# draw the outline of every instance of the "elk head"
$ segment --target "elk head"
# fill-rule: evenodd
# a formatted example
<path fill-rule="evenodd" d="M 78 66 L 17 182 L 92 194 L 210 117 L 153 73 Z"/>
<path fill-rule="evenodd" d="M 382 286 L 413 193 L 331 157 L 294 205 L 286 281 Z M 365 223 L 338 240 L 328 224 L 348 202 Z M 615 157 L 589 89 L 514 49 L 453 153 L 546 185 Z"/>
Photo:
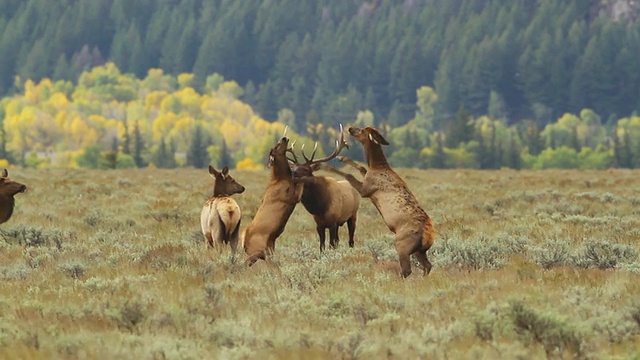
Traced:
<path fill-rule="evenodd" d="M 209 168 L 209 172 L 214 179 L 215 179 L 214 184 L 213 197 L 224 196 L 229 196 L 238 193 L 243 193 L 245 189 L 242 185 L 238 183 L 235 179 L 228 174 L 228 166 L 224 166 L 221 172 L 216 171 L 210 164 Z"/>
<path fill-rule="evenodd" d="M 272 168 L 272 179 L 278 178 L 279 179 L 291 179 L 291 171 L 286 154 L 289 148 L 289 140 L 286 136 L 288 125 L 284 130 L 283 135 L 280 141 L 278 141 L 274 147 L 270 149 L 268 161 L 268 168 Z"/>
<path fill-rule="evenodd" d="M 0 195 L 4 195 L 6 197 L 12 197 L 16 194 L 26 191 L 27 187 L 23 184 L 14 181 L 8 178 L 8 172 L 6 168 L 2 172 L 0 178 Z"/>
<path fill-rule="evenodd" d="M 295 153 L 292 145 L 287 151 L 292 154 L 292 158 L 287 158 L 293 167 L 293 178 L 300 178 L 313 176 L 313 172 L 320 168 L 321 164 L 329 161 L 338 156 L 341 151 L 348 146 L 344 138 L 344 131 L 342 125 L 340 125 L 340 138 L 336 142 L 336 147 L 332 153 L 324 158 L 314 159 L 317 149 L 318 144 L 316 143 L 310 157 L 307 157 L 304 151 L 304 144 L 301 148 L 301 154 L 304 159 L 304 163 L 299 162 L 298 158 Z"/>
<path fill-rule="evenodd" d="M 373 143 L 377 145 L 389 145 L 389 142 L 379 133 L 377 129 L 370 127 L 362 128 L 350 127 L 348 130 L 351 136 L 352 136 L 357 140 L 364 145 L 368 143 Z"/>

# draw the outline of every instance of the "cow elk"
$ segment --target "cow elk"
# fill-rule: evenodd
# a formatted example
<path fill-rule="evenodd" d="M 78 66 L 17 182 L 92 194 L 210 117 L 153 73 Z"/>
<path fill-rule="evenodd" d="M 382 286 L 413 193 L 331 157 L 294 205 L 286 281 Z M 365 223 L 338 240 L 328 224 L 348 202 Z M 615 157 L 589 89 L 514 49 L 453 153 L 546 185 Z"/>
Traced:
<path fill-rule="evenodd" d="M 18 193 L 26 191 L 26 186 L 20 183 L 14 181 L 8 178 L 8 173 L 7 169 L 3 169 L 0 178 L 0 224 L 7 222 L 11 217 L 13 213 L 15 202 L 14 196 Z"/>
<path fill-rule="evenodd" d="M 359 192 L 362 197 L 370 198 L 384 220 L 389 229 L 395 234 L 395 246 L 398 253 L 402 276 L 407 278 L 411 273 L 410 255 L 414 255 L 422 266 L 424 275 L 428 274 L 432 267 L 427 257 L 427 252 L 434 243 L 434 226 L 431 219 L 420 206 L 415 196 L 408 188 L 404 180 L 390 167 L 382 150 L 382 145 L 389 144 L 377 130 L 371 127 L 361 128 L 352 127 L 348 129 L 350 135 L 363 145 L 368 166 L 368 170 L 345 157 L 338 157 L 338 159 L 357 169 L 363 177 L 363 181 L 357 180 L 354 176 L 330 167 L 325 167 L 330 171 L 340 174 Z"/>
<path fill-rule="evenodd" d="M 353 248 L 360 194 L 345 180 L 338 181 L 334 178 L 314 175 L 314 171 L 318 170 L 322 164 L 335 158 L 343 149 L 349 147 L 344 140 L 344 131 L 340 125 L 340 140 L 336 141 L 336 147 L 333 153 L 323 158 L 314 159 L 317 149 L 317 142 L 309 159 L 301 147 L 301 152 L 304 162 L 299 162 L 298 158 L 291 147 L 292 158 L 290 160 L 293 166 L 294 181 L 299 181 L 304 184 L 301 201 L 305 208 L 313 217 L 316 224 L 316 229 L 320 239 L 320 252 L 324 251 L 325 243 L 326 229 L 329 229 L 330 245 L 333 249 L 339 244 L 338 228 L 347 222 L 349 237 L 349 246 Z"/>
<path fill-rule="evenodd" d="M 248 257 L 246 261 L 249 266 L 253 265 L 258 259 L 266 259 L 275 249 L 275 241 L 282 233 L 288 220 L 300 199 L 303 185 L 294 183 L 291 169 L 288 162 L 287 155 L 289 140 L 286 136 L 286 127 L 282 139 L 270 150 L 268 165 L 271 169 L 271 177 L 254 218 L 244 232 L 243 245 Z"/>
<path fill-rule="evenodd" d="M 239 237 L 239 231 L 242 213 L 239 207 L 235 200 L 230 197 L 234 194 L 244 193 L 245 188 L 240 184 L 228 173 L 229 169 L 226 165 L 220 172 L 216 171 L 212 166 L 209 166 L 209 172 L 214 179 L 213 194 L 205 203 L 201 212 L 201 224 L 202 232 L 205 238 L 205 247 L 215 248 L 222 244 L 229 244 L 232 252 L 232 259 L 236 259 L 235 258 Z"/>

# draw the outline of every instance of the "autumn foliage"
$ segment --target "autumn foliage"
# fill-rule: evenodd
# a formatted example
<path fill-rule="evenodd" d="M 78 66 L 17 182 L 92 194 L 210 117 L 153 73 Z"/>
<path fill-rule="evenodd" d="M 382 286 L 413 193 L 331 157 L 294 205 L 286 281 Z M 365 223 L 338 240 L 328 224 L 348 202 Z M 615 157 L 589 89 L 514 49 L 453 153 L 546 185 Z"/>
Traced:
<path fill-rule="evenodd" d="M 173 157 L 173 164 L 184 165 L 194 136 L 198 136 L 199 145 L 207 163 L 217 164 L 220 160 L 234 161 L 246 168 L 258 168 L 265 163 L 265 155 L 284 128 L 283 123 L 266 121 L 239 99 L 243 89 L 233 81 L 225 81 L 218 75 L 211 75 L 203 92 L 198 92 L 191 85 L 193 74 L 181 74 L 176 77 L 164 74 L 160 69 L 151 69 L 145 78 L 137 79 L 133 74 L 124 74 L 111 62 L 82 74 L 76 85 L 66 81 L 41 80 L 38 84 L 28 79 L 21 86 L 21 93 L 2 100 L 1 107 L 4 111 L 4 135 L 3 140 L 10 162 L 33 167 L 120 167 L 137 166 L 136 155 L 144 158 L 150 166 L 161 166 L 162 156 Z M 312 141 L 292 134 L 302 142 Z M 111 165 L 105 157 L 115 158 Z M 197 127 L 202 133 L 193 132 Z"/>

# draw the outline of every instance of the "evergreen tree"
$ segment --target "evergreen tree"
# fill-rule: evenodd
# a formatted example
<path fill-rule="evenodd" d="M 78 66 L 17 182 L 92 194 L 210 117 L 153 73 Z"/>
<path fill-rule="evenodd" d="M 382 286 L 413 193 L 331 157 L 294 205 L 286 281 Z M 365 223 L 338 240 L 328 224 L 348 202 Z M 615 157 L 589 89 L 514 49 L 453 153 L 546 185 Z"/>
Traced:
<path fill-rule="evenodd" d="M 111 150 L 105 151 L 100 154 L 100 158 L 99 167 L 105 169 L 115 169 L 117 166 L 118 142 L 117 137 L 113 137 L 111 146 Z"/>
<path fill-rule="evenodd" d="M 446 156 L 444 150 L 444 143 L 442 137 L 442 133 L 437 131 L 436 136 L 435 152 L 432 161 L 432 167 L 435 168 L 441 169 L 446 167 Z"/>
<path fill-rule="evenodd" d="M 529 154 L 534 155 L 538 155 L 543 149 L 543 147 L 540 136 L 540 132 L 537 123 L 531 121 L 526 127 L 523 137 L 525 145 L 528 146 Z"/>
<path fill-rule="evenodd" d="M 447 147 L 452 148 L 458 147 L 461 143 L 465 143 L 471 140 L 474 132 L 473 125 L 471 124 L 470 117 L 465 108 L 464 105 L 461 105 L 458 110 L 458 111 L 454 120 L 450 125 L 447 132 L 446 137 L 446 143 Z"/>
<path fill-rule="evenodd" d="M 123 122 L 125 131 L 124 134 L 122 145 L 123 147 L 122 152 L 127 155 L 131 153 L 130 144 L 130 138 L 128 124 L 126 117 L 125 118 Z"/>
<path fill-rule="evenodd" d="M 506 157 L 506 166 L 513 169 L 521 169 L 522 165 L 522 159 L 518 145 L 515 139 L 516 135 L 510 132 L 508 147 Z"/>
<path fill-rule="evenodd" d="M 134 124 L 134 153 L 133 155 L 136 166 L 140 168 L 147 166 L 146 162 L 143 158 L 143 154 L 146 148 L 144 140 L 140 132 L 139 126 L 137 120 Z"/>
<path fill-rule="evenodd" d="M 217 165 L 221 168 L 225 166 L 227 166 L 230 168 L 235 168 L 236 165 L 231 156 L 228 149 L 226 141 L 223 139 L 221 144 L 220 147 L 220 163 Z"/>
<path fill-rule="evenodd" d="M 186 159 L 186 163 L 188 166 L 192 166 L 196 168 L 203 168 L 210 164 L 209 163 L 207 148 L 209 145 L 209 140 L 203 129 L 200 125 L 196 125 L 192 133 L 191 141 L 188 149 Z"/>
<path fill-rule="evenodd" d="M 152 161 L 155 166 L 159 168 L 173 168 L 177 167 L 177 163 L 175 157 L 175 147 L 171 144 L 168 149 L 164 137 L 162 137 L 158 146 L 151 156 Z"/>
<path fill-rule="evenodd" d="M 490 155 L 485 142 L 484 137 L 479 127 L 475 132 L 475 138 L 478 144 L 478 149 L 476 153 L 476 159 L 481 169 L 488 169 L 490 166 Z"/>
<path fill-rule="evenodd" d="M 577 127 L 575 125 L 571 130 L 571 136 L 570 140 L 571 142 L 571 146 L 576 152 L 580 152 L 581 151 L 581 147 L 578 135 Z"/>

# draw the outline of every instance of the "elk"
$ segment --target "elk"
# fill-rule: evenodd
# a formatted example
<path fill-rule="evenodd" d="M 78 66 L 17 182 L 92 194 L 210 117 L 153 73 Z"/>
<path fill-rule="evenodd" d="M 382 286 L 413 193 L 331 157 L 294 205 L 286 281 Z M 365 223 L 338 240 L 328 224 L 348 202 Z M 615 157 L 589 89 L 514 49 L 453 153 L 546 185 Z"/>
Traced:
<path fill-rule="evenodd" d="M 232 177 L 228 173 L 229 169 L 226 165 L 220 172 L 216 171 L 212 166 L 209 166 L 209 173 L 214 178 L 213 195 L 204 204 L 201 214 L 201 224 L 202 232 L 205 238 L 205 247 L 213 248 L 220 244 L 230 244 L 232 253 L 232 259 L 235 259 L 236 251 L 238 243 L 241 218 L 241 211 L 235 200 L 230 195 L 243 193 L 245 188 Z"/>
<path fill-rule="evenodd" d="M 360 128 L 350 127 L 348 130 L 351 136 L 361 143 L 364 148 L 368 169 L 343 156 L 337 158 L 358 170 L 363 177 L 362 181 L 357 180 L 354 176 L 325 165 L 328 170 L 341 175 L 359 192 L 362 197 L 370 199 L 381 215 L 387 226 L 395 235 L 395 247 L 398 253 L 402 276 L 407 278 L 411 273 L 410 257 L 413 253 L 423 268 L 423 276 L 431 271 L 432 265 L 429 261 L 426 254 L 434 242 L 434 225 L 427 213 L 422 209 L 413 193 L 409 189 L 405 182 L 389 165 L 382 149 L 382 145 L 389 145 L 388 141 L 373 127 Z"/>
<path fill-rule="evenodd" d="M 7 222 L 11 217 L 13 213 L 15 202 L 14 196 L 18 193 L 26 192 L 27 187 L 20 183 L 14 181 L 8 178 L 8 172 L 6 168 L 2 171 L 0 178 L 0 224 Z"/>
<path fill-rule="evenodd" d="M 282 233 L 288 220 L 300 199 L 302 192 L 302 184 L 294 183 L 292 173 L 287 156 L 289 140 L 286 136 L 286 127 L 282 139 L 270 150 L 268 165 L 271 170 L 271 177 L 254 218 L 244 232 L 243 246 L 247 255 L 246 264 L 251 266 L 259 259 L 265 260 L 275 249 L 275 241 Z"/>
<path fill-rule="evenodd" d="M 330 245 L 333 249 L 339 244 L 338 228 L 347 222 L 349 237 L 349 246 L 353 247 L 359 201 L 360 197 L 358 192 L 345 180 L 338 181 L 333 178 L 321 176 L 315 176 L 313 172 L 320 168 L 321 164 L 329 161 L 336 157 L 343 149 L 349 147 L 344 140 L 344 131 L 340 125 L 340 138 L 336 143 L 336 147 L 333 153 L 323 158 L 314 159 L 317 149 L 317 142 L 309 159 L 304 152 L 304 146 L 300 149 L 304 162 L 300 163 L 292 147 L 290 152 L 293 158 L 289 159 L 293 166 L 293 174 L 294 180 L 303 183 L 303 189 L 301 201 L 306 210 L 312 215 L 316 224 L 316 229 L 320 239 L 320 251 L 324 252 L 325 244 L 326 229 L 329 229 Z"/>

